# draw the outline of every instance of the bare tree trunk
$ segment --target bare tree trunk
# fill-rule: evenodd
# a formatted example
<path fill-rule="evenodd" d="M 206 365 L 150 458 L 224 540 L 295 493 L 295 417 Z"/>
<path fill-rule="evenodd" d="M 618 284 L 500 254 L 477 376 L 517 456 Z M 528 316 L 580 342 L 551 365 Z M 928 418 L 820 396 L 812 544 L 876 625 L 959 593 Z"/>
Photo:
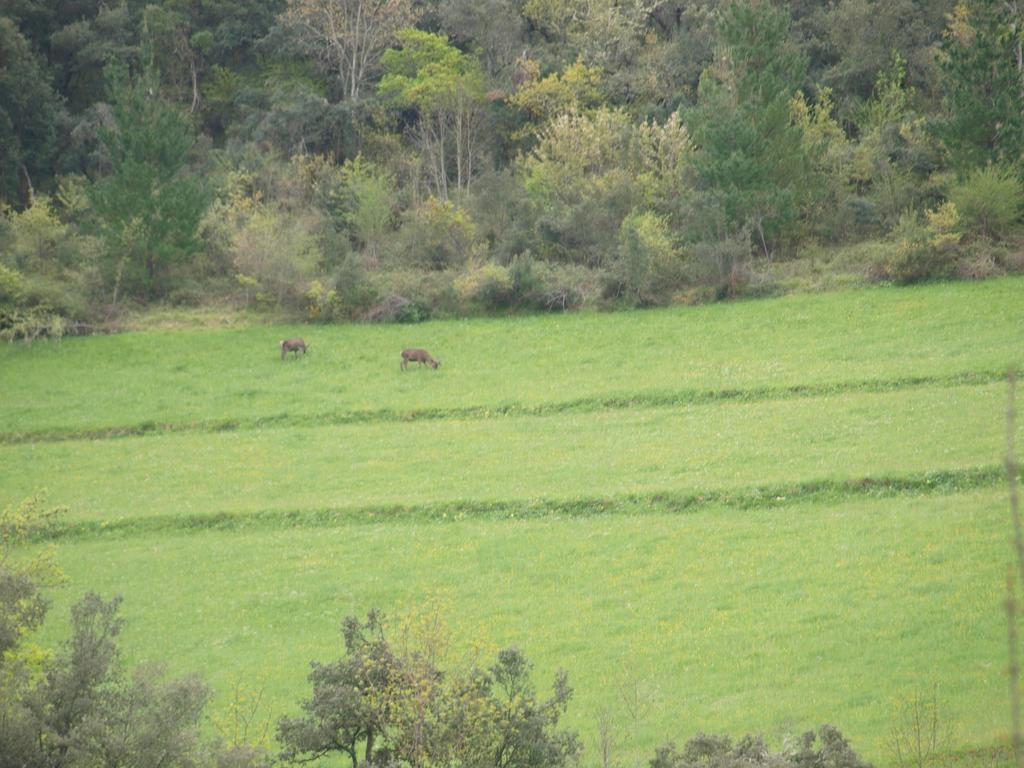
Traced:
<path fill-rule="evenodd" d="M 190 70 L 192 90 L 192 100 L 189 112 L 194 114 L 199 105 L 200 99 L 200 95 L 198 87 L 198 79 L 195 59 L 194 57 L 190 59 Z"/>
<path fill-rule="evenodd" d="M 461 194 L 463 186 L 463 123 L 462 94 L 457 95 L 456 110 L 455 143 L 456 164 L 457 168 L 456 185 L 457 194 Z"/>
<path fill-rule="evenodd" d="M 34 194 L 34 188 L 26 165 L 22 164 L 19 169 L 19 195 L 23 206 L 27 209 L 33 204 Z"/>
<path fill-rule="evenodd" d="M 438 128 L 437 155 L 439 166 L 439 179 L 440 183 L 439 190 L 442 199 L 449 200 L 446 155 L 447 134 L 445 116 L 442 114 L 437 116 Z"/>

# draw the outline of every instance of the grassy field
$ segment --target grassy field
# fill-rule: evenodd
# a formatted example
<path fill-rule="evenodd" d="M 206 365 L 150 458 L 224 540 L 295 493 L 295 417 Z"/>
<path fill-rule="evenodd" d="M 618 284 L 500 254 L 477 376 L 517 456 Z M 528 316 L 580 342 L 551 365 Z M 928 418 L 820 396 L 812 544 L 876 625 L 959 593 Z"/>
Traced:
<path fill-rule="evenodd" d="M 465 644 L 519 644 L 537 664 L 538 683 L 565 666 L 577 691 L 569 719 L 592 748 L 601 711 L 613 715 L 615 749 L 624 763 L 649 759 L 657 745 L 705 730 L 765 733 L 774 743 L 827 721 L 840 727 L 862 753 L 883 765 L 894 707 L 904 697 L 938 688 L 954 752 L 1004 744 L 1008 719 L 1002 586 L 1010 551 L 1002 463 L 1006 392 L 999 375 L 1024 360 L 1024 279 L 851 292 L 635 313 L 462 321 L 395 327 L 259 327 L 157 331 L 0 349 L 0 504 L 46 488 L 50 502 L 71 508 L 55 537 L 72 585 L 58 594 L 46 639 L 66 630 L 66 607 L 86 589 L 124 593 L 128 659 L 170 659 L 173 671 L 199 670 L 216 688 L 215 707 L 223 707 L 235 681 L 266 689 L 265 716 L 276 717 L 305 696 L 307 662 L 338 655 L 340 617 L 378 606 L 392 615 L 436 602 Z M 441 369 L 399 372 L 397 351 L 407 345 L 425 345 L 445 361 Z M 299 333 L 313 342 L 309 357 L 280 362 L 276 340 Z M 641 716 L 630 718 L 626 698 L 641 699 Z"/>

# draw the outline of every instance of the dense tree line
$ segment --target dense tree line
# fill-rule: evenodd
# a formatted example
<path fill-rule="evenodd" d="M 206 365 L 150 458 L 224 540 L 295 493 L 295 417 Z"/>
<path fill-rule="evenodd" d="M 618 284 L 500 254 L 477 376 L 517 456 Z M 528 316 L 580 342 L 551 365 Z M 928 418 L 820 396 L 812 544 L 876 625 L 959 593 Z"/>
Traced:
<path fill-rule="evenodd" d="M 640 305 L 735 295 L 746 290 L 758 265 L 792 258 L 806 248 L 879 241 L 866 273 L 898 282 L 945 276 L 975 277 L 1020 267 L 1012 242 L 1021 210 L 1021 155 L 1024 148 L 1024 8 L 999 0 L 795 0 L 786 6 L 766 0 L 174 0 L 163 3 L 9 0 L 0 7 L 0 327 L 6 336 L 61 332 L 66 323 L 113 315 L 126 305 L 220 301 L 283 309 L 317 320 L 360 318 L 411 320 L 434 314 L 517 308 L 562 310 L 589 302 Z"/>
<path fill-rule="evenodd" d="M 256 713 L 234 702 L 235 715 L 211 729 L 205 714 L 211 691 L 197 675 L 168 679 L 160 666 L 152 664 L 129 670 L 119 655 L 118 638 L 125 621 L 119 616 L 120 599 L 88 594 L 72 607 L 70 636 L 52 653 L 32 643 L 32 632 L 42 624 L 48 609 L 46 590 L 63 580 L 50 548 L 28 557 L 25 545 L 63 511 L 47 509 L 38 497 L 0 510 L 0 768 L 264 768 L 343 759 L 354 768 L 427 768 L 434 765 L 473 768 L 570 768 L 581 763 L 582 745 L 577 734 L 559 725 L 573 694 L 566 672 L 556 673 L 548 698 L 539 695 L 533 683 L 532 666 L 516 647 L 503 648 L 493 660 L 475 658 L 449 664 L 451 638 L 431 620 L 407 623 L 397 632 L 374 610 L 363 619 L 347 617 L 341 627 L 343 655 L 332 662 L 312 662 L 308 677 L 312 691 L 298 715 L 277 718 L 275 740 L 253 727 Z M 651 768 L 741 768 L 868 768 L 836 729 L 823 725 L 818 734 L 806 733 L 799 743 L 774 754 L 760 738 L 747 737 L 734 745 L 725 737 L 700 735 L 680 750 L 668 742 L 650 761 Z"/>

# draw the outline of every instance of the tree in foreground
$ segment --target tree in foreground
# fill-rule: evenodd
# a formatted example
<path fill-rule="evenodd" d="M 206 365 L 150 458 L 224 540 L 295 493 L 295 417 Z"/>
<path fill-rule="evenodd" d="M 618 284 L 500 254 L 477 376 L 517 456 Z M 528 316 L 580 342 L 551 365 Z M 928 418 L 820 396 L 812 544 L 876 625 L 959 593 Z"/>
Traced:
<path fill-rule="evenodd" d="M 439 764 L 503 768 L 559 768 L 574 763 L 581 746 L 575 733 L 557 729 L 572 694 L 565 673 L 556 676 L 551 697 L 539 700 L 530 679 L 531 666 L 517 648 L 504 649 L 489 669 L 471 665 L 464 668 L 440 669 L 435 648 L 420 643 L 401 647 L 388 638 L 381 615 L 371 610 L 364 622 L 350 616 L 342 623 L 345 657 L 330 663 L 313 662 L 309 679 L 313 688 L 312 697 L 302 703 L 303 716 L 279 720 L 277 737 L 283 746 L 282 759 L 303 763 L 333 754 L 348 756 L 352 766 L 402 764 L 418 768 Z"/>
<path fill-rule="evenodd" d="M 71 635 L 53 655 L 29 642 L 30 633 L 41 625 L 49 604 L 40 589 L 56 584 L 61 577 L 49 548 L 32 556 L 24 550 L 33 537 L 44 531 L 63 510 L 45 510 L 38 497 L 0 511 L 0 768 L 102 768 L 108 766 L 162 766 L 184 768 L 215 763 L 243 767 L 264 765 L 263 755 L 255 748 L 223 747 L 200 740 L 200 720 L 210 693 L 195 675 L 166 680 L 158 666 L 142 666 L 129 673 L 120 662 L 117 640 L 124 622 L 118 615 L 120 598 L 106 600 L 91 592 L 71 608 Z"/>

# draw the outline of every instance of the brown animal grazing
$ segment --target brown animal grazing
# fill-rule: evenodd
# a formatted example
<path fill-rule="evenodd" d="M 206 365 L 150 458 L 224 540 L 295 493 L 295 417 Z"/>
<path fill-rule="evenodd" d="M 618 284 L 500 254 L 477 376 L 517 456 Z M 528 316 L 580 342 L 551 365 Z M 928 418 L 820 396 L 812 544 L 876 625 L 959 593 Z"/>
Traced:
<path fill-rule="evenodd" d="M 309 347 L 302 338 L 294 338 L 290 339 L 280 341 L 281 353 L 281 359 L 284 360 L 288 351 L 297 354 L 301 350 L 304 355 L 305 355 Z"/>
<path fill-rule="evenodd" d="M 406 370 L 408 362 L 418 362 L 422 365 L 428 365 L 432 368 L 436 369 L 441 365 L 440 361 L 434 359 L 426 350 L 419 348 L 404 349 L 401 353 L 402 360 L 400 365 L 401 369 Z"/>

